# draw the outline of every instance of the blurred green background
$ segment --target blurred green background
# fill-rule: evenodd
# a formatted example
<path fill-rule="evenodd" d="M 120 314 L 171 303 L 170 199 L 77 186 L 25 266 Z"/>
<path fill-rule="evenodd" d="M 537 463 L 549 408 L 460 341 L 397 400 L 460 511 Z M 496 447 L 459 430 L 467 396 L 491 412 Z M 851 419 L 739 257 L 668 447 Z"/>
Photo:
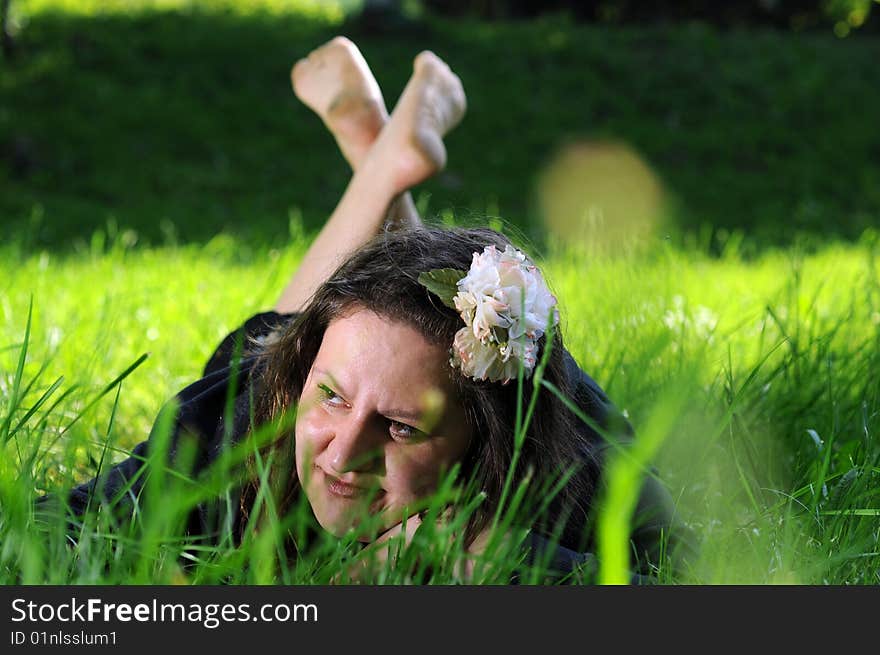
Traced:
<path fill-rule="evenodd" d="M 110 225 L 142 244 L 205 241 L 222 230 L 256 246 L 288 238 L 290 218 L 301 219 L 308 233 L 320 226 L 341 194 L 349 173 L 321 121 L 295 99 L 288 80 L 292 63 L 335 34 L 347 34 L 361 47 L 392 107 L 410 72 L 412 57 L 424 48 L 436 51 L 460 75 L 469 97 L 468 116 L 448 138 L 448 171 L 417 189 L 416 196 L 429 215 L 499 216 L 539 239 L 547 209 L 537 191 L 563 150 L 622 146 L 626 163 L 609 165 L 604 197 L 639 196 L 646 184 L 659 195 L 642 203 L 664 237 L 697 240 L 717 251 L 734 233 L 743 236 L 745 249 L 836 237 L 853 240 L 880 217 L 880 45 L 876 2 L 862 0 L 793 2 L 672 3 L 596 2 L 369 2 L 325 2 L 298 0 L 113 0 L 10 0 L 6 29 L 9 47 L 0 70 L 0 219 L 2 238 L 32 249 L 67 249 Z M 612 186 L 634 166 L 648 176 L 639 190 Z M 590 189 L 591 199 L 558 210 L 589 215 L 604 191 Z M 575 190 L 598 173 L 588 167 L 572 177 Z"/>

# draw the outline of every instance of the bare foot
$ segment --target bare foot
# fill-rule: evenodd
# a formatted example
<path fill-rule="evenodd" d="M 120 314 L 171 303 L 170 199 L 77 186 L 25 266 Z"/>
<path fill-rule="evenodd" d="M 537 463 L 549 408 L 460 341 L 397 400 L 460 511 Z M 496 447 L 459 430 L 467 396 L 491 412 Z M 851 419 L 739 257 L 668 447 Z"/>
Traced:
<path fill-rule="evenodd" d="M 461 121 L 466 109 L 466 97 L 460 80 L 441 59 L 429 51 L 424 51 L 417 56 L 414 62 L 414 72 L 403 92 L 387 124 L 369 153 L 369 158 L 376 158 L 380 170 L 392 171 L 395 192 L 400 193 L 421 182 L 446 167 L 446 151 L 442 138 Z"/>
<path fill-rule="evenodd" d="M 301 101 L 318 114 L 335 138 L 343 154 L 354 170 L 360 165 L 388 119 L 388 113 L 379 87 L 366 62 L 357 47 L 345 37 L 337 37 L 311 52 L 307 58 L 299 60 L 291 70 L 291 79 L 294 92 Z"/>

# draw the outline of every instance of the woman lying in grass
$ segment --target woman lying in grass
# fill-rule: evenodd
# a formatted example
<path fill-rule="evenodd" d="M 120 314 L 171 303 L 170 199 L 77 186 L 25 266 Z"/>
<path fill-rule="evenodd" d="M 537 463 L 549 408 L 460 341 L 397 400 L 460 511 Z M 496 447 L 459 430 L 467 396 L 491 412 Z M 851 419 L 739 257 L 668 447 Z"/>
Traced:
<path fill-rule="evenodd" d="M 466 99 L 459 78 L 434 54 L 425 51 L 415 59 L 414 73 L 389 119 L 377 84 L 355 45 L 338 37 L 295 65 L 291 76 L 296 95 L 322 118 L 355 172 L 349 186 L 272 311 L 253 317 L 219 346 L 200 379 L 177 395 L 171 422 L 160 419 L 149 440 L 135 448 L 132 457 L 69 495 L 76 516 L 113 506 L 125 516 L 138 511 L 154 453 L 168 431 L 169 460 L 180 470 L 189 452 L 190 472 L 203 472 L 236 445 L 250 450 L 231 499 L 202 501 L 187 518 L 186 533 L 212 543 L 231 538 L 236 543 L 274 523 L 285 526 L 285 547 L 292 558 L 302 555 L 313 532 L 358 539 L 385 565 L 395 566 L 393 543 L 417 541 L 418 532 L 452 526 L 444 539 L 457 539 L 466 562 L 455 571 L 471 581 L 479 557 L 503 542 L 518 565 L 542 559 L 554 576 L 588 568 L 603 449 L 629 434 L 629 426 L 563 347 L 556 304 L 539 271 L 505 236 L 488 229 L 435 229 L 422 226 L 407 190 L 444 168 L 447 157 L 442 137 L 462 119 Z M 636 574 L 650 574 L 659 562 L 672 526 L 669 498 L 649 475 L 631 537 Z M 306 503 L 312 532 L 285 519 Z M 439 496 L 450 480 L 477 493 Z M 250 439 L 272 425 L 269 443 Z M 356 579 L 371 580 L 366 568 L 351 568 Z M 511 580 L 517 567 L 494 566 Z"/>

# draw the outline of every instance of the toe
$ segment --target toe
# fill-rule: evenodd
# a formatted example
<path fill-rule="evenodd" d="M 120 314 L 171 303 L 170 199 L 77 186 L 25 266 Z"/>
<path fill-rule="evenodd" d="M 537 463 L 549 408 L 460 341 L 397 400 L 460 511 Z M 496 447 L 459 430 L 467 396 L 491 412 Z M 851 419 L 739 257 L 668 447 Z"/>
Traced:
<path fill-rule="evenodd" d="M 342 47 L 348 49 L 356 47 L 353 42 L 347 38 L 343 36 L 336 36 L 330 41 L 328 45 L 332 45 L 338 47 Z"/>
<path fill-rule="evenodd" d="M 425 50 L 417 55 L 414 61 L 414 71 L 419 72 L 417 71 L 436 68 L 444 64 L 442 60 L 430 50 Z"/>
<path fill-rule="evenodd" d="M 300 59 L 295 63 L 291 69 L 290 74 L 291 82 L 294 87 L 296 86 L 304 71 L 308 64 L 307 59 Z"/>

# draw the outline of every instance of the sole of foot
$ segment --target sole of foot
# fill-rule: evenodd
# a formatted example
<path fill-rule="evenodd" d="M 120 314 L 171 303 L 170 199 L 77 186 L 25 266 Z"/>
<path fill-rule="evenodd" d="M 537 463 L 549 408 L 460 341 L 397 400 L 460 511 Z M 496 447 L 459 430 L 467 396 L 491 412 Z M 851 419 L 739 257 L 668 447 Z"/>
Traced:
<path fill-rule="evenodd" d="M 307 57 L 296 62 L 291 71 L 291 83 L 296 96 L 319 116 L 333 134 L 347 158 L 354 164 L 363 158 L 387 121 L 388 114 L 381 91 L 364 58 L 355 44 L 345 37 L 337 37 L 311 52 Z"/>

